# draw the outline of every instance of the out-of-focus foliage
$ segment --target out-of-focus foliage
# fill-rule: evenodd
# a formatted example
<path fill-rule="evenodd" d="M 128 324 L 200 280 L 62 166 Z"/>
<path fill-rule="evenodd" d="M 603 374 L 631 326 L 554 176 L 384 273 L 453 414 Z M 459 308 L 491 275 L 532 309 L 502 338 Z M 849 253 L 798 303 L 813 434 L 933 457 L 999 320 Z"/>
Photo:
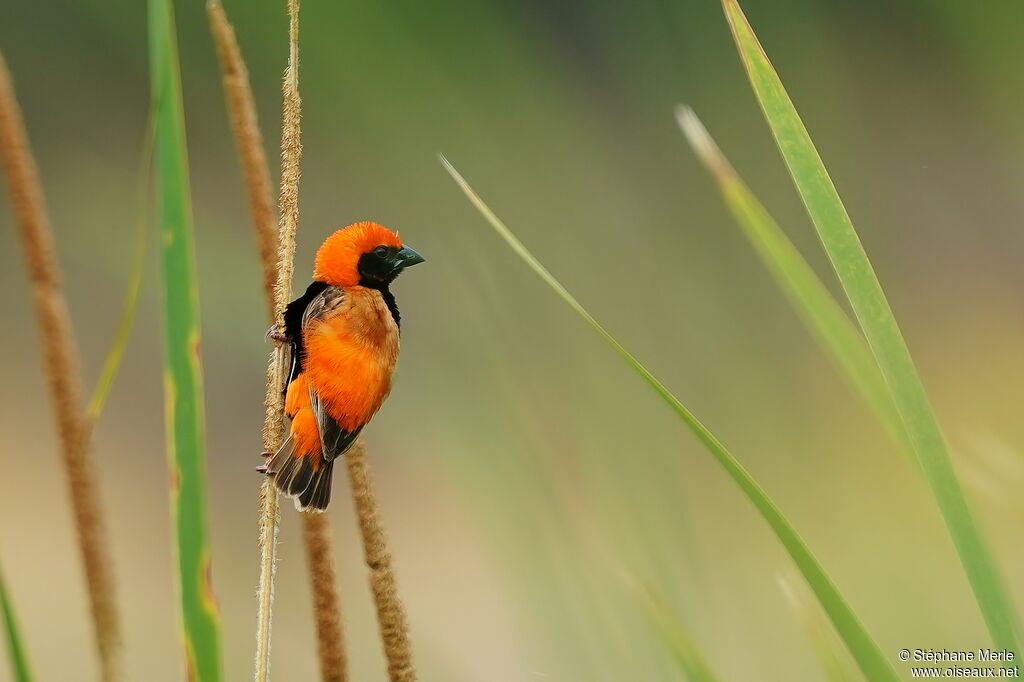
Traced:
<path fill-rule="evenodd" d="M 953 466 L 945 439 L 891 308 L 849 216 L 800 117 L 736 0 L 724 0 L 723 4 L 740 53 L 752 85 L 794 181 L 884 378 L 913 450 L 930 485 L 990 633 L 995 648 L 1017 652 L 1020 646 L 1015 613 L 1007 590 L 965 496 Z"/>
<path fill-rule="evenodd" d="M 17 682 L 30 682 L 32 678 L 20 631 L 12 602 L 2 575 L 0 573 L 0 613 L 2 617 L 7 646 L 6 650 L 10 661 L 9 665 L 13 678 Z"/>
<path fill-rule="evenodd" d="M 894 681 L 898 678 L 884 654 L 880 650 L 834 582 L 814 556 L 810 549 L 779 507 L 729 450 L 682 402 L 588 312 L 529 251 L 475 193 L 458 172 L 442 157 L 443 164 L 470 200 L 513 251 L 610 345 L 614 350 L 680 419 L 691 433 L 734 482 L 768 524 L 795 563 L 868 679 Z"/>

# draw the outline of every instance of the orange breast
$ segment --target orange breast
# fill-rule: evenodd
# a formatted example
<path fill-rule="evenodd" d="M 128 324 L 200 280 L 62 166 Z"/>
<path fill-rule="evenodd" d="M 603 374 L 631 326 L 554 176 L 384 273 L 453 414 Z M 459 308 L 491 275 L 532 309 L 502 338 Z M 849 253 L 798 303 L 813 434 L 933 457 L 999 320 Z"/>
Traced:
<path fill-rule="evenodd" d="M 392 375 L 399 351 L 398 328 L 380 293 L 373 289 L 346 286 L 343 304 L 327 318 L 313 322 L 304 330 L 305 360 L 303 369 L 309 383 L 323 402 L 327 413 L 347 430 L 352 431 L 367 423 L 379 408 L 390 391 Z"/>

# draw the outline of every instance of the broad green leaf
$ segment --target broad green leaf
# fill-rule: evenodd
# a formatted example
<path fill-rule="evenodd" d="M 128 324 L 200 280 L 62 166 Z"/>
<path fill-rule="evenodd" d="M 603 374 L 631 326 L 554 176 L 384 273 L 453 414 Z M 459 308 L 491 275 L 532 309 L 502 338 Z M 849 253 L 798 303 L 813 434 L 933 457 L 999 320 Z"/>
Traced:
<path fill-rule="evenodd" d="M 211 554 L 206 517 L 206 501 L 203 387 L 200 360 L 199 312 L 184 123 L 173 12 L 170 0 L 149 0 L 150 59 L 152 95 L 156 113 L 156 167 L 159 228 L 162 266 L 165 401 L 167 448 L 171 478 L 172 521 L 175 532 L 182 631 L 187 679 L 203 682 L 217 682 L 221 677 L 219 618 L 211 584 Z"/>
<path fill-rule="evenodd" d="M 901 421 L 883 377 L 859 328 L 855 325 L 776 222 L 739 177 L 694 112 L 689 107 L 679 107 L 676 112 L 678 123 L 698 156 L 713 176 L 729 209 L 771 274 L 776 280 L 805 324 L 878 416 L 894 438 L 909 447 Z"/>
<path fill-rule="evenodd" d="M 844 206 L 794 106 L 736 1 L 723 0 L 724 9 L 747 74 L 796 186 L 834 268 L 884 378 L 913 450 L 932 490 L 996 647 L 1019 652 L 1018 627 L 1010 598 L 990 552 L 975 521 L 954 470 L 943 435 L 891 309 Z"/>
<path fill-rule="evenodd" d="M 2 612 L 13 679 L 17 682 L 28 682 L 32 681 L 32 676 L 22 642 L 22 639 L 10 598 L 7 592 L 2 573 L 0 573 L 0 608 Z"/>
<path fill-rule="evenodd" d="M 649 370 L 612 336 L 532 254 L 489 208 L 445 158 L 441 157 L 443 165 L 469 199 L 513 251 L 612 347 L 678 416 L 757 509 L 781 542 L 812 589 L 857 662 L 870 680 L 898 680 L 897 674 L 831 579 L 775 503 L 723 444 Z"/>

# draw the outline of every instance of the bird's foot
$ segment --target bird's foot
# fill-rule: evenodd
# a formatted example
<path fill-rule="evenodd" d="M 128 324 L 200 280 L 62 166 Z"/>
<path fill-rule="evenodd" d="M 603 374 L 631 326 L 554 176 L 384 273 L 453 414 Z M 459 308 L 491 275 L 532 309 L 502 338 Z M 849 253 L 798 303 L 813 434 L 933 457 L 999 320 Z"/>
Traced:
<path fill-rule="evenodd" d="M 268 474 L 272 473 L 269 469 L 269 461 L 256 467 L 256 472 L 264 474 Z M 268 451 L 264 451 L 260 453 L 261 457 L 268 460 L 272 457 L 274 453 Z"/>
<path fill-rule="evenodd" d="M 289 340 L 287 335 L 283 329 L 279 324 L 276 323 L 267 330 L 266 337 L 279 344 L 287 342 Z"/>

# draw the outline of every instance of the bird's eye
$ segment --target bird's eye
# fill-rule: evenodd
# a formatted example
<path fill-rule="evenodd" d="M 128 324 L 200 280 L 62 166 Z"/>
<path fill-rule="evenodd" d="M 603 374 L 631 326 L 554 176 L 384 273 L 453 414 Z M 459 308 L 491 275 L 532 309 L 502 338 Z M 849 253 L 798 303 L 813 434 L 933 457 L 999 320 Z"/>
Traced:
<path fill-rule="evenodd" d="M 385 257 L 388 251 L 385 246 L 379 246 L 374 249 L 374 254 L 380 257 Z"/>

